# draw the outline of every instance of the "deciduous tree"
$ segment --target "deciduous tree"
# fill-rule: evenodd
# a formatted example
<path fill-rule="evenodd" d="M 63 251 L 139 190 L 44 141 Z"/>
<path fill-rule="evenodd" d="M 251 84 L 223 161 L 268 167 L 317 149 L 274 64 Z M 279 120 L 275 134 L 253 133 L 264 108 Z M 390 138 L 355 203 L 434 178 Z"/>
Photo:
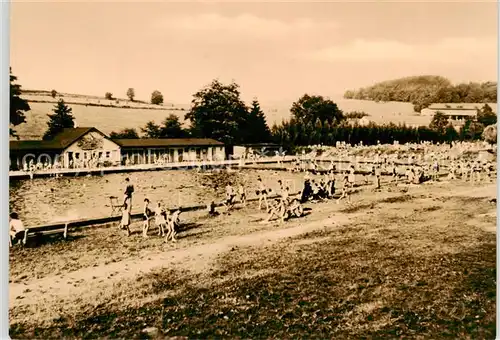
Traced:
<path fill-rule="evenodd" d="M 118 132 L 111 132 L 110 137 L 112 139 L 139 139 L 139 136 L 136 130 L 132 128 L 126 128 Z"/>
<path fill-rule="evenodd" d="M 213 80 L 211 84 L 194 94 L 190 111 L 185 115 L 185 119 L 190 121 L 192 134 L 198 137 L 212 138 L 230 145 L 238 143 L 244 142 L 241 127 L 244 125 L 247 114 L 247 108 L 244 103 L 240 98 L 239 86 L 234 82 L 227 85 L 223 84 L 217 80 Z"/>
<path fill-rule="evenodd" d="M 318 118 L 321 122 L 328 121 L 330 124 L 339 122 L 344 119 L 343 113 L 334 102 L 321 96 L 311 96 L 305 93 L 298 101 L 293 103 L 290 111 L 291 111 L 293 119 L 304 124 L 312 123 L 313 125 Z"/>
<path fill-rule="evenodd" d="M 163 95 L 157 90 L 156 90 L 152 92 L 151 99 L 151 103 L 155 105 L 159 105 L 163 103 L 164 101 Z"/>
<path fill-rule="evenodd" d="M 126 96 L 127 94 L 127 97 L 131 100 L 129 101 L 134 101 L 135 95 L 135 90 L 133 88 L 129 88 L 127 91 Z"/>
<path fill-rule="evenodd" d="M 493 111 L 491 107 L 487 104 L 485 104 L 481 109 L 477 111 L 477 121 L 485 126 L 496 124 L 497 120 L 497 116 Z"/>
<path fill-rule="evenodd" d="M 438 111 L 434 115 L 430 124 L 429 127 L 435 131 L 441 134 L 443 134 L 447 126 L 449 121 L 447 116 L 442 113 L 443 112 Z"/>

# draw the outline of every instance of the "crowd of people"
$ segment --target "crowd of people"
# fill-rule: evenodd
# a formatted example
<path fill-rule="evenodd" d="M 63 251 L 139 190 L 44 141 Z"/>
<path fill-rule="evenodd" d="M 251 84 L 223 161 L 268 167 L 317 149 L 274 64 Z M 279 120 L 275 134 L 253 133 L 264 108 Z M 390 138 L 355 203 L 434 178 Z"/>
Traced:
<path fill-rule="evenodd" d="M 424 143 L 400 146 L 375 146 L 367 147 L 342 144 L 333 149 L 323 149 L 321 154 L 317 149 L 306 155 L 298 155 L 287 170 L 294 172 L 304 172 L 303 185 L 297 198 L 291 197 L 290 186 L 278 179 L 277 189 L 270 188 L 259 176 L 254 191 L 258 200 L 258 211 L 265 209 L 267 216 L 262 222 L 269 222 L 275 218 L 283 222 L 292 217 L 301 217 L 304 213 L 303 205 L 308 202 L 334 200 L 339 204 L 343 199 L 350 203 L 354 187 L 361 185 L 371 185 L 373 190 L 380 190 L 382 176 L 390 178 L 389 182 L 398 185 L 417 185 L 430 180 L 437 181 L 444 176 L 449 180 L 459 180 L 472 183 L 495 181 L 496 165 L 492 160 L 478 159 L 476 151 L 480 150 L 481 146 L 461 142 L 450 145 L 436 145 Z M 142 235 L 147 238 L 153 222 L 158 229 L 158 235 L 175 242 L 179 224 L 180 209 L 172 211 L 162 206 L 160 201 L 154 206 L 147 197 L 144 199 Z M 228 183 L 225 189 L 225 196 L 221 203 L 226 213 L 232 211 L 236 204 L 247 205 L 247 189 L 243 182 Z M 121 211 L 122 216 L 119 227 L 130 235 L 132 200 L 135 186 L 126 178 Z M 19 241 L 24 227 L 16 213 L 11 213 L 11 240 Z M 212 216 L 220 215 L 214 200 L 207 205 L 207 215 Z M 364 157 L 352 158 L 361 151 L 364 151 Z M 39 166 L 30 162 L 30 168 Z M 325 152 L 330 160 L 325 162 Z M 385 148 L 385 152 L 380 151 Z"/>

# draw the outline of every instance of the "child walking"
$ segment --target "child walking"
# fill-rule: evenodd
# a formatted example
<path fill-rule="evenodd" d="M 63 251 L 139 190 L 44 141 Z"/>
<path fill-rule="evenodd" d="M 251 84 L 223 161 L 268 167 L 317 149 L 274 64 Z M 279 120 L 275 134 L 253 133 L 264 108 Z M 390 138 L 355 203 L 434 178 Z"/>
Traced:
<path fill-rule="evenodd" d="M 130 211 L 129 211 L 127 203 L 124 203 L 124 206 L 122 210 L 122 218 L 120 224 L 120 229 L 125 230 L 126 230 L 127 236 L 130 236 L 130 227 L 129 229 L 130 223 Z"/>

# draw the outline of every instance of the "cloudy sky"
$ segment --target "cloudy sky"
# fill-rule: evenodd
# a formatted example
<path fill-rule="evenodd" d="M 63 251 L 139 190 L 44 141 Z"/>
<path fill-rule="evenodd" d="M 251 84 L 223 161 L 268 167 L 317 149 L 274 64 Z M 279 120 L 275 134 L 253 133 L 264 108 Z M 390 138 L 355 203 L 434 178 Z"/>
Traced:
<path fill-rule="evenodd" d="M 101 95 L 108 91 L 119 97 L 125 97 L 126 89 L 133 86 L 139 99 L 149 99 L 152 90 L 161 90 L 167 102 L 188 103 L 192 94 L 215 78 L 239 83 L 245 100 L 258 97 L 262 102 L 294 100 L 305 92 L 334 97 L 348 89 L 369 85 L 377 81 L 412 75 L 431 74 L 442 75 L 454 82 L 497 80 L 497 2 L 349 2 L 311 3 L 299 2 L 263 3 L 252 2 L 238 3 L 208 2 L 172 3 L 96 2 L 15 2 L 11 6 L 11 65 L 22 86 L 31 89 L 55 89 L 61 92 Z"/>

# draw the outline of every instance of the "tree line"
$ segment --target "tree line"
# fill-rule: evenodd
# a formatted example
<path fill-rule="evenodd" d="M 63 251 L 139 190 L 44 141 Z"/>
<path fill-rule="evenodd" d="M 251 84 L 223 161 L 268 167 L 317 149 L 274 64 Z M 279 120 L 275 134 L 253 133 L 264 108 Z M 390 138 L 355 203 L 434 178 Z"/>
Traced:
<path fill-rule="evenodd" d="M 224 84 L 215 79 L 211 83 L 194 94 L 191 104 L 191 108 L 183 118 L 189 122 L 189 127 L 184 128 L 178 116 L 172 114 L 166 117 L 160 125 L 150 120 L 138 131 L 134 127 L 111 133 L 111 138 L 153 138 L 181 138 L 190 137 L 215 139 L 229 145 L 274 142 L 292 151 L 297 147 L 315 144 L 334 145 L 338 140 L 354 144 L 362 143 L 368 145 L 398 141 L 402 143 L 427 141 L 434 142 L 450 142 L 456 140 L 472 140 L 479 139 L 486 127 L 496 124 L 496 115 L 487 104 L 479 110 L 476 118 L 467 120 L 458 132 L 445 115 L 439 112 L 434 116 L 429 126 L 412 127 L 404 125 L 370 123 L 366 125 L 350 122 L 350 118 L 361 118 L 367 115 L 362 112 L 344 113 L 332 100 L 316 95 L 305 94 L 292 104 L 290 111 L 290 119 L 274 125 L 270 130 L 257 98 L 248 105 L 241 99 L 239 87 L 236 83 Z M 61 98 L 53 110 L 54 114 L 49 114 L 48 128 L 43 138 L 51 139 L 64 128 L 74 127 L 74 118 L 71 110 Z M 20 85 L 13 83 L 17 80 L 11 73 L 11 109 L 10 114 L 11 136 L 14 132 L 13 127 L 26 121 L 24 113 L 30 110 L 28 103 L 20 97 Z"/>
<path fill-rule="evenodd" d="M 189 128 L 183 128 L 178 116 L 170 114 L 161 124 L 157 124 L 152 121 L 148 122 L 140 130 L 145 138 L 182 138 L 187 137 L 212 138 L 229 145 L 265 142 L 271 141 L 271 134 L 263 112 L 257 99 L 253 100 L 249 107 L 240 97 L 239 85 L 235 83 L 224 84 L 215 79 L 212 83 L 194 94 L 190 111 L 184 117 L 190 124 Z M 111 133 L 111 138 L 139 138 L 139 132 L 134 128 L 127 128 L 120 131 Z"/>
<path fill-rule="evenodd" d="M 473 82 L 454 85 L 446 78 L 439 76 L 414 76 L 381 82 L 374 85 L 356 90 L 349 90 L 345 92 L 344 98 L 349 99 L 353 99 L 379 101 L 387 102 L 388 101 L 409 102 L 414 105 L 414 110 L 419 112 L 433 103 L 491 103 L 497 101 L 497 82 L 491 82 L 477 83 Z"/>

